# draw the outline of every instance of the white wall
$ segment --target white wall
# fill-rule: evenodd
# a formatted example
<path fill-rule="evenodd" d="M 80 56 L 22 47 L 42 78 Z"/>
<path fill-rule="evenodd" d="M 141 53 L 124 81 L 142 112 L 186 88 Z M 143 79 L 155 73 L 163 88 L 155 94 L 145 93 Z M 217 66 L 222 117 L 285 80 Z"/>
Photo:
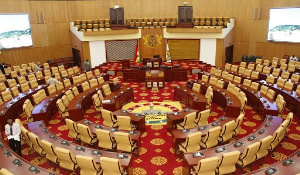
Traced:
<path fill-rule="evenodd" d="M 215 65 L 216 55 L 216 46 L 217 42 L 216 39 L 200 39 L 200 60 L 206 63 L 213 65 Z"/>
<path fill-rule="evenodd" d="M 92 68 L 94 68 L 94 67 L 106 62 L 106 54 L 105 41 L 90 41 L 89 43 L 90 49 L 91 65 Z"/>

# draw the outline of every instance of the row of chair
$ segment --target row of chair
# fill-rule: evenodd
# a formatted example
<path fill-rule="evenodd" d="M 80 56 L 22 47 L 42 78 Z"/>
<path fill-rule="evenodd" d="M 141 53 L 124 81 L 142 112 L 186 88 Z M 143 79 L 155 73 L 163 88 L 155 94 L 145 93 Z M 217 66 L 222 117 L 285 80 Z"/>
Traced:
<path fill-rule="evenodd" d="M 228 23 L 230 22 L 228 17 L 217 17 L 219 18 L 215 17 L 211 17 L 213 18 L 207 17 L 196 17 L 198 18 L 194 18 L 193 24 L 195 25 L 193 26 L 220 26 L 227 27 Z"/>
<path fill-rule="evenodd" d="M 108 23 L 104 23 L 106 24 L 89 24 L 75 25 L 75 27 L 76 27 L 78 31 L 86 31 L 90 32 L 93 31 L 97 31 L 112 30 L 110 29 L 111 25 Z"/>
<path fill-rule="evenodd" d="M 241 167 L 244 167 L 268 155 L 268 152 L 274 150 L 277 145 L 281 142 L 288 130 L 288 128 L 292 121 L 293 117 L 293 113 L 289 113 L 286 120 L 280 126 L 273 134 L 266 137 L 250 145 L 246 146 L 242 154 L 241 155 L 239 151 L 235 151 L 226 153 L 222 153 L 220 158 L 218 157 L 212 157 L 204 159 L 199 160 L 198 165 L 191 168 L 192 174 L 227 174 L 232 173 L 236 171 L 236 164 Z"/>
<path fill-rule="evenodd" d="M 98 174 L 123 173 L 126 171 L 121 166 L 119 159 L 117 159 L 106 157 L 100 157 L 100 165 L 96 164 L 93 158 L 86 156 L 78 155 L 75 157 L 71 151 L 60 147 L 56 147 L 51 143 L 45 140 L 41 140 L 38 136 L 33 133 L 28 131 L 26 128 L 21 125 L 21 131 L 23 138 L 30 148 L 34 149 L 37 153 L 43 156 L 46 156 L 47 159 L 52 162 L 59 165 L 61 167 L 68 170 L 74 171 L 80 168 L 80 175 L 89 174 Z"/>
<path fill-rule="evenodd" d="M 114 150 L 132 153 L 133 152 L 137 153 L 137 142 L 131 140 L 130 134 L 126 132 L 114 132 L 114 137 L 112 137 L 112 133 L 108 130 L 102 129 L 97 129 L 95 134 L 91 132 L 89 126 L 83 124 L 77 123 L 69 119 L 65 119 L 67 125 L 69 129 L 69 134 L 70 136 L 87 144 L 92 145 L 98 142 L 98 147 L 103 149 Z M 126 121 L 128 121 L 126 118 L 125 121 L 123 116 L 118 116 L 118 122 L 119 126 L 124 126 L 124 122 L 126 126 Z"/>
<path fill-rule="evenodd" d="M 223 125 L 221 129 L 220 125 L 209 130 L 207 134 L 203 137 L 201 131 L 191 134 L 189 134 L 185 141 L 185 142 L 179 144 L 178 146 L 180 151 L 184 153 L 188 153 L 197 151 L 201 151 L 201 147 L 205 149 L 211 148 L 212 147 L 218 145 L 218 142 L 223 143 L 227 141 L 238 134 L 241 128 L 241 125 L 244 118 L 244 114 L 241 113 L 237 119 L 235 120 L 230 121 Z"/>
<path fill-rule="evenodd" d="M 143 28 L 154 27 L 160 27 L 175 26 L 176 24 L 176 22 L 175 21 L 167 22 L 169 21 L 161 22 L 163 21 L 159 22 L 142 22 L 136 21 L 138 22 L 129 22 L 129 27 L 136 27 L 140 28 L 139 27 Z"/>

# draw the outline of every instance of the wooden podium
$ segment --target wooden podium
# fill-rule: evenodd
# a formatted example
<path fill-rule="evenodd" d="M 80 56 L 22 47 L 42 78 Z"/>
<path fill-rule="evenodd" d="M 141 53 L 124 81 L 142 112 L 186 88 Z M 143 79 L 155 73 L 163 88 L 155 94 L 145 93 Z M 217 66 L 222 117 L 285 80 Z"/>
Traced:
<path fill-rule="evenodd" d="M 161 65 L 162 65 L 162 58 L 144 58 L 143 61 L 143 65 L 148 67 L 152 70 L 159 70 Z"/>
<path fill-rule="evenodd" d="M 146 88 L 164 88 L 165 79 L 164 77 L 164 73 L 163 71 L 155 70 L 150 70 L 152 71 L 147 71 L 145 77 Z"/>

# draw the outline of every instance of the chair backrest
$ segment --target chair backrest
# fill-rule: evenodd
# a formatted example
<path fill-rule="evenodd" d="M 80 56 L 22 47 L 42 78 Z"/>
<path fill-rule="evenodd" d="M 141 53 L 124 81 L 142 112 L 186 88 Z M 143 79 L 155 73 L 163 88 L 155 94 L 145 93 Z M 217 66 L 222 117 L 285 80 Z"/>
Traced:
<path fill-rule="evenodd" d="M 299 80 L 300 76 L 297 74 L 292 74 L 291 79 L 292 82 L 299 82 Z"/>
<path fill-rule="evenodd" d="M 117 145 L 117 150 L 122 151 L 128 152 L 132 152 L 132 146 L 131 139 L 129 133 L 119 132 L 115 132 L 114 135 Z"/>
<path fill-rule="evenodd" d="M 71 90 L 67 90 L 65 93 L 65 94 L 67 97 L 70 102 L 74 97 L 74 96 Z"/>
<path fill-rule="evenodd" d="M 226 124 L 222 126 L 222 129 L 220 134 L 220 138 L 222 142 L 226 142 L 227 140 L 231 139 L 234 133 L 233 132 L 233 131 L 235 127 L 235 125 L 236 125 L 234 120 L 227 122 Z"/>
<path fill-rule="evenodd" d="M 99 142 L 98 141 L 98 146 L 101 148 L 108 149 L 112 150 L 114 147 L 114 140 L 111 136 L 111 135 L 110 131 L 101 129 L 97 129 L 96 131 L 96 135 Z"/>
<path fill-rule="evenodd" d="M 53 75 L 54 74 L 59 73 L 58 67 L 51 67 L 51 71 Z"/>
<path fill-rule="evenodd" d="M 33 133 L 32 132 L 28 132 L 28 136 L 33 145 L 34 150 L 39 154 L 42 155 L 46 154 L 45 153 L 45 152 L 41 145 L 41 141 L 39 137 Z"/>
<path fill-rule="evenodd" d="M 271 68 L 269 67 L 264 67 L 263 69 L 263 73 L 266 74 L 270 74 L 271 70 Z"/>
<path fill-rule="evenodd" d="M 56 92 L 56 87 L 53 85 L 49 85 L 47 88 L 48 94 L 50 95 Z"/>
<path fill-rule="evenodd" d="M 217 168 L 219 159 L 218 157 L 209 157 L 211 158 L 207 158 L 199 160 L 197 167 L 195 168 L 196 170 L 195 169 L 195 174 L 206 175 L 206 174 L 213 175 L 215 174 L 215 169 Z"/>
<path fill-rule="evenodd" d="M 276 68 L 278 67 L 278 62 L 274 61 L 272 61 L 271 67 Z"/>
<path fill-rule="evenodd" d="M 11 89 L 12 87 L 17 86 L 17 83 L 15 79 L 9 79 L 8 81 L 7 79 L 8 85 Z"/>
<path fill-rule="evenodd" d="M 262 59 L 257 59 L 255 60 L 256 64 L 262 64 Z"/>
<path fill-rule="evenodd" d="M 233 152 L 224 153 L 222 154 L 220 159 L 218 163 L 217 173 L 222 174 L 227 174 L 232 173 L 236 171 L 236 167 L 235 164 L 236 164 L 239 158 L 240 152 L 238 151 L 231 151 Z"/>
<path fill-rule="evenodd" d="M 268 153 L 268 149 L 270 146 L 273 139 L 273 136 L 269 135 L 269 136 L 263 138 L 259 141 L 260 143 L 260 145 L 257 153 L 256 154 L 256 159 L 259 159 L 267 155 Z"/>
<path fill-rule="evenodd" d="M 0 83 L 0 92 L 2 92 L 6 90 L 7 88 L 5 84 L 6 83 Z"/>
<path fill-rule="evenodd" d="M 256 91 L 258 90 L 260 85 L 258 85 L 260 84 L 256 82 L 252 82 L 250 88 Z"/>
<path fill-rule="evenodd" d="M 259 79 L 259 72 L 255 71 L 252 71 L 251 75 L 251 79 Z"/>
<path fill-rule="evenodd" d="M 255 71 L 260 72 L 264 71 L 263 70 L 263 66 L 261 64 L 257 64 L 259 65 L 256 65 L 256 67 Z"/>
<path fill-rule="evenodd" d="M 187 114 L 184 118 L 183 125 L 185 129 L 189 129 L 194 127 L 195 126 L 195 122 L 194 124 L 196 117 L 196 112 L 192 112 L 194 113 Z"/>
<path fill-rule="evenodd" d="M 291 83 L 293 82 L 287 81 L 284 86 L 283 88 L 288 91 L 292 91 L 293 89 L 293 85 L 295 84 Z"/>
<path fill-rule="evenodd" d="M 60 82 L 55 85 L 56 87 L 57 92 L 58 91 L 64 89 L 64 86 L 62 82 Z"/>
<path fill-rule="evenodd" d="M 104 98 L 101 90 L 98 90 L 97 93 L 99 97 L 100 100 L 104 100 Z"/>
<path fill-rule="evenodd" d="M 267 86 L 263 85 L 262 85 L 260 89 L 260 93 L 264 95 L 267 95 L 267 92 L 269 88 Z"/>
<path fill-rule="evenodd" d="M 81 77 L 79 76 L 75 76 L 71 78 L 73 79 L 73 84 L 77 84 L 81 82 Z"/>
<path fill-rule="evenodd" d="M 82 82 L 87 80 L 86 74 L 82 73 L 83 74 L 80 74 L 81 83 Z"/>
<path fill-rule="evenodd" d="M 202 75 L 202 81 L 207 82 L 209 81 L 209 77 L 206 75 Z"/>
<path fill-rule="evenodd" d="M 113 127 L 114 125 L 115 120 L 112 112 L 105 109 L 101 109 L 101 111 L 102 117 L 104 121 L 103 120 L 103 125 L 110 127 Z"/>
<path fill-rule="evenodd" d="M 72 92 L 74 95 L 75 96 L 79 95 L 79 92 L 77 87 L 75 85 L 72 89 Z"/>
<path fill-rule="evenodd" d="M 208 119 L 210 115 L 211 110 L 209 109 L 202 111 L 198 113 L 198 119 L 197 117 L 198 123 L 197 121 L 198 126 L 203 126 L 208 124 Z"/>
<path fill-rule="evenodd" d="M 290 73 L 285 71 L 283 71 L 281 75 L 281 78 L 284 79 L 289 79 L 290 75 Z"/>
<path fill-rule="evenodd" d="M 19 77 L 18 78 L 18 82 L 19 84 L 23 84 L 23 83 L 27 82 L 26 78 L 23 76 Z"/>
<path fill-rule="evenodd" d="M 252 70 L 248 69 L 246 69 L 243 73 L 243 75 L 250 78 Z"/>
<path fill-rule="evenodd" d="M 80 167 L 80 174 L 85 175 L 83 174 L 90 175 L 98 175 L 99 169 L 99 165 L 97 165 L 92 157 L 80 155 L 76 155 L 76 159 L 79 167 Z"/>
<path fill-rule="evenodd" d="M 87 73 L 86 71 L 86 75 L 87 79 L 92 79 L 93 78 L 93 74 L 92 71 L 88 71 Z"/>
<path fill-rule="evenodd" d="M 88 82 L 85 82 L 81 84 L 83 92 L 84 91 L 86 91 L 90 89 L 90 86 Z"/>
<path fill-rule="evenodd" d="M 215 75 L 215 71 L 218 70 L 214 67 L 212 67 L 210 71 L 211 76 L 212 75 Z"/>
<path fill-rule="evenodd" d="M 131 118 L 128 116 L 117 116 L 117 124 L 119 129 L 124 130 L 131 131 L 132 129 Z"/>
<path fill-rule="evenodd" d="M 239 67 L 238 74 L 239 74 L 243 75 L 245 70 L 246 70 L 245 67 Z"/>
<path fill-rule="evenodd" d="M 222 72 L 222 70 L 218 69 L 215 71 L 215 76 L 216 76 L 220 77 Z"/>
<path fill-rule="evenodd" d="M 66 108 L 61 99 L 58 99 L 56 102 L 56 104 L 61 114 L 64 114 L 62 113 L 66 112 Z"/>
<path fill-rule="evenodd" d="M 35 74 L 29 74 L 28 77 L 28 81 L 35 80 L 36 80 L 36 78 Z"/>
<path fill-rule="evenodd" d="M 59 161 L 59 165 L 63 168 L 70 170 L 72 170 L 72 171 L 76 169 L 77 169 L 77 163 L 76 159 L 71 151 L 63 148 L 57 147 L 55 148 L 55 152 L 60 162 Z"/>
<path fill-rule="evenodd" d="M 13 98 L 11 92 L 9 91 L 4 91 L 0 93 L 2 94 L 1 95 L 4 102 L 6 102 L 12 99 Z"/>
<path fill-rule="evenodd" d="M 55 163 L 59 162 L 58 161 L 58 159 L 56 153 L 54 152 L 55 148 L 55 146 L 51 143 L 47 141 L 43 140 L 42 139 L 40 143 L 42 147 L 45 150 L 46 154 L 46 158 L 51 161 Z"/>
<path fill-rule="evenodd" d="M 193 83 L 193 85 L 192 90 L 196 92 L 200 93 L 200 91 L 201 85 L 198 83 Z"/>
<path fill-rule="evenodd" d="M 187 137 L 184 145 L 185 145 L 186 152 L 192 152 L 199 151 L 200 149 L 200 145 L 202 133 L 199 131 L 192 134 L 189 134 L 188 137 Z"/>
<path fill-rule="evenodd" d="M 281 69 L 280 71 L 279 67 L 278 69 L 273 69 L 272 75 L 275 77 L 279 77 Z"/>
<path fill-rule="evenodd" d="M 111 94 L 111 92 L 110 88 L 108 84 L 104 84 L 106 85 L 103 85 L 102 89 L 104 93 L 105 96 L 107 96 Z"/>
<path fill-rule="evenodd" d="M 266 79 L 266 82 L 269 84 L 274 84 L 275 80 L 275 77 L 271 75 L 268 75 Z"/>
<path fill-rule="evenodd" d="M 100 159 L 100 163 L 103 171 L 103 175 L 122 175 L 123 173 L 122 168 L 120 162 L 120 160 L 118 159 L 106 157 L 102 157 L 101 155 Z"/>
<path fill-rule="evenodd" d="M 234 80 L 234 75 L 232 74 L 228 74 L 226 78 L 227 80 L 232 81 Z"/>
<path fill-rule="evenodd" d="M 283 88 L 286 81 L 287 80 L 281 79 L 283 78 L 278 78 L 277 81 L 276 85 L 281 88 Z"/>
<path fill-rule="evenodd" d="M 231 69 L 231 64 L 227 63 L 225 65 L 225 69 L 226 71 L 230 71 Z"/>
<path fill-rule="evenodd" d="M 238 66 L 236 65 L 232 65 L 231 68 L 231 72 L 237 73 L 238 71 Z"/>
<path fill-rule="evenodd" d="M 241 67 L 245 68 L 247 64 L 246 62 L 242 62 L 240 63 L 240 67 Z"/>
<path fill-rule="evenodd" d="M 233 82 L 234 80 L 234 83 L 240 84 L 241 82 L 241 77 L 237 76 L 235 76 Z"/>
<path fill-rule="evenodd" d="M 269 98 L 272 100 L 273 100 L 275 95 L 275 91 L 271 89 L 268 89 L 267 96 Z"/>
<path fill-rule="evenodd" d="M 59 67 L 58 65 L 58 70 L 60 71 L 64 71 L 65 69 L 64 65 L 60 65 Z"/>
<path fill-rule="evenodd" d="M 218 80 L 216 84 L 216 86 L 222 89 L 224 88 L 225 82 L 221 80 Z"/>
<path fill-rule="evenodd" d="M 251 83 L 252 81 L 248 79 L 244 79 L 243 84 L 244 86 L 249 87 L 251 86 Z"/>
<path fill-rule="evenodd" d="M 93 79 L 89 80 L 90 87 L 93 88 L 97 86 L 98 86 L 98 83 L 97 79 Z"/>
<path fill-rule="evenodd" d="M 222 75 L 221 77 L 225 79 L 226 79 L 229 74 L 229 72 L 224 71 L 223 70 Z"/>
<path fill-rule="evenodd" d="M 71 76 L 75 74 L 73 68 L 69 68 L 68 70 L 67 68 L 68 75 Z"/>
<path fill-rule="evenodd" d="M 63 81 L 64 87 L 68 87 L 71 86 L 71 82 L 70 79 L 66 79 L 64 80 Z"/>
<path fill-rule="evenodd" d="M 210 148 L 214 146 L 218 145 L 218 138 L 220 134 L 221 130 L 221 127 L 219 126 L 212 128 L 208 130 L 208 132 L 204 138 L 203 137 L 202 142 L 205 144 L 205 148 Z"/>
<path fill-rule="evenodd" d="M 255 64 L 251 63 L 249 64 L 248 65 L 248 69 L 250 70 L 254 70 L 255 68 Z"/>
<path fill-rule="evenodd" d="M 287 66 L 288 68 L 287 64 L 281 64 L 280 69 L 283 70 L 287 70 Z"/>
<path fill-rule="evenodd" d="M 241 165 L 243 167 L 255 161 L 256 157 L 256 153 L 258 152 L 260 144 L 259 142 L 256 142 L 252 144 L 247 146 L 244 150 L 244 151 L 240 157 L 240 162 L 238 162 L 240 166 Z"/>
<path fill-rule="evenodd" d="M 94 137 L 89 127 L 83 124 L 79 123 L 77 125 L 79 133 L 79 134 L 81 141 L 85 142 L 86 143 L 91 144 L 93 139 L 94 139 Z"/>
<path fill-rule="evenodd" d="M 214 85 L 216 85 L 218 80 L 216 77 L 211 77 L 209 81 L 209 84 Z"/>
<path fill-rule="evenodd" d="M 95 69 L 94 72 L 95 76 L 97 76 L 97 77 L 101 75 L 100 70 L 99 69 Z"/>
<path fill-rule="evenodd" d="M 68 77 L 68 72 L 65 70 L 63 70 L 60 72 L 61 76 L 62 77 Z"/>
<path fill-rule="evenodd" d="M 294 65 L 289 64 L 288 66 L 288 70 L 286 71 L 291 72 L 295 72 L 296 68 L 296 66 Z"/>
<path fill-rule="evenodd" d="M 13 97 L 17 97 L 20 93 L 17 87 L 16 86 L 11 88 L 11 92 L 13 96 Z"/>
<path fill-rule="evenodd" d="M 2 168 L 1 167 L 0 174 L 3 175 L 14 175 L 14 174 L 7 170 L 8 169 Z"/>
<path fill-rule="evenodd" d="M 104 83 L 105 82 L 103 77 L 99 77 L 98 79 L 97 77 L 97 80 L 99 84 L 100 85 Z"/>
<path fill-rule="evenodd" d="M 234 130 L 235 134 L 238 134 L 241 128 L 241 125 L 243 121 L 245 114 L 241 113 L 240 114 L 237 119 L 236 118 Z"/>
<path fill-rule="evenodd" d="M 74 138 L 77 139 L 79 135 L 79 133 L 77 125 L 74 121 L 69 119 L 65 119 L 67 127 L 68 127 L 69 131 L 69 135 Z"/>

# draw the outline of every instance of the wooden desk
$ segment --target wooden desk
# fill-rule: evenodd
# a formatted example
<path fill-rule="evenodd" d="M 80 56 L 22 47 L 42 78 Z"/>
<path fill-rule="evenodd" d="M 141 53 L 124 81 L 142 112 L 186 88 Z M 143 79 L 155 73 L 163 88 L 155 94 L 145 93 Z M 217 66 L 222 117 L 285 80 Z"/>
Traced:
<path fill-rule="evenodd" d="M 24 93 L 21 93 L 17 96 L 19 97 L 13 98 L 13 99 L 6 102 L 1 105 L 0 106 L 0 125 L 4 127 L 8 119 L 16 119 L 19 115 L 23 113 L 23 109 L 22 108 L 25 101 L 25 100 L 30 99 L 31 99 L 32 95 L 36 93 L 38 91 L 47 87 L 46 85 L 39 85 L 38 88 L 34 89 L 35 90 L 30 90 Z"/>
<path fill-rule="evenodd" d="M 0 167 L 3 168 L 7 169 L 7 170 L 16 175 L 23 174 L 28 175 L 32 175 L 36 174 L 28 170 L 32 166 L 36 167 L 40 172 L 37 174 L 42 175 L 56 174 L 54 172 L 47 170 L 41 167 L 36 166 L 26 160 L 18 155 L 12 150 L 9 147 L 5 142 L 3 138 L 2 134 L 0 134 L 0 143 L 4 144 L 3 145 L 3 147 L 0 146 L 0 157 L 1 163 Z M 22 164 L 22 165 L 17 167 L 13 162 L 13 161 L 17 159 L 20 160 Z M 10 152 L 12 156 L 6 157 L 5 154 L 4 154 L 6 150 Z"/>
<path fill-rule="evenodd" d="M 297 151 L 287 158 L 281 161 L 279 161 L 266 167 L 256 170 L 246 174 L 247 175 L 254 175 L 252 174 L 259 175 L 266 175 L 266 171 L 272 168 L 274 168 L 278 171 L 273 175 L 285 175 L 283 174 L 290 175 L 294 175 L 298 173 L 300 173 L 300 154 L 298 155 L 297 155 L 300 151 L 300 149 L 297 150 Z M 283 164 L 286 160 L 290 160 L 294 161 L 293 163 L 289 165 L 285 165 Z"/>
<path fill-rule="evenodd" d="M 139 130 L 141 132 L 145 132 L 146 128 L 145 130 L 145 116 L 140 117 L 136 116 L 132 113 L 124 113 L 122 109 L 120 109 L 114 112 L 113 113 L 115 117 L 118 116 L 129 116 L 131 118 L 131 122 L 135 125 L 137 126 L 137 130 Z"/>
<path fill-rule="evenodd" d="M 146 88 L 158 87 L 159 88 L 164 88 L 165 80 L 164 73 L 162 71 L 156 70 L 150 70 L 152 71 L 147 71 L 146 74 L 145 78 Z M 161 74 L 163 75 L 160 75 Z"/>
<path fill-rule="evenodd" d="M 265 117 L 268 115 L 271 115 L 278 116 L 279 113 L 278 108 L 275 102 L 267 97 L 266 95 L 260 93 L 260 91 L 254 91 L 242 85 L 240 85 L 240 89 L 246 94 L 247 100 L 247 104 L 254 108 L 260 116 Z"/>
<path fill-rule="evenodd" d="M 32 112 L 32 116 L 34 120 L 34 121 L 38 121 L 43 120 L 47 126 L 48 124 L 54 114 L 58 111 L 58 109 L 56 105 L 56 101 L 62 97 L 66 91 L 77 85 L 72 85 L 68 87 L 58 91 L 48 96 L 42 102 L 35 106 L 34 107 Z"/>
<path fill-rule="evenodd" d="M 237 97 L 233 94 L 225 89 L 222 89 L 215 86 L 199 80 L 198 83 L 202 84 L 201 85 L 201 93 L 205 95 L 208 86 L 211 86 L 213 89 L 213 99 L 212 101 L 221 107 L 222 107 L 225 112 L 227 117 L 237 118 L 238 117 L 240 113 L 241 103 Z"/>
<path fill-rule="evenodd" d="M 40 137 L 41 140 L 44 140 L 50 142 L 56 147 L 58 147 L 70 150 L 73 154 L 74 156 L 78 155 L 82 155 L 87 156 L 94 158 L 95 162 L 100 163 L 100 156 L 92 154 L 92 151 L 96 150 L 94 149 L 80 145 L 69 142 L 69 145 L 64 145 L 61 143 L 64 139 L 61 138 L 52 133 L 50 130 L 49 131 L 43 122 L 44 121 L 36 121 L 38 122 L 34 122 L 28 123 L 28 130 Z M 128 172 L 132 174 L 132 172 L 128 170 L 132 165 L 131 160 L 132 154 L 126 153 L 121 153 L 106 151 L 97 149 L 101 154 L 102 157 L 107 157 L 114 158 L 118 159 L 117 155 L 120 154 L 126 155 L 129 157 L 126 159 L 119 159 L 122 167 L 126 168 Z M 80 151 L 75 148 L 79 146 L 85 149 L 83 150 L 85 151 Z M 50 138 L 51 133 L 54 137 L 55 135 L 56 139 Z M 44 127 L 48 131 L 47 133 L 43 132 Z"/>
<path fill-rule="evenodd" d="M 241 146 L 237 147 L 234 146 L 234 143 L 230 143 L 220 146 L 200 151 L 205 155 L 201 157 L 194 157 L 193 154 L 195 153 L 188 153 L 184 154 L 184 174 L 188 173 L 189 174 L 191 167 L 197 165 L 199 160 L 211 157 L 221 157 L 221 154 L 227 152 L 238 151 L 242 154 L 244 150 L 247 146 L 259 141 L 259 140 L 268 136 L 269 135 L 273 135 L 274 131 L 279 128 L 282 122 L 282 118 L 280 117 L 274 116 L 272 117 L 266 117 L 264 121 L 260 127 L 254 132 L 251 135 L 250 133 L 251 137 L 252 135 L 256 137 L 254 140 L 250 141 L 248 139 L 249 136 L 247 136 L 243 138 L 236 141 L 236 142 L 240 142 L 244 143 Z M 226 149 L 225 151 L 217 153 L 216 149 L 225 147 Z M 266 130 L 265 131 L 265 132 L 261 134 L 258 132 L 262 129 Z M 264 125 L 267 123 L 271 124 L 268 126 Z"/>
<path fill-rule="evenodd" d="M 175 116 L 174 112 L 173 114 L 168 114 L 167 117 L 167 128 L 168 132 L 171 132 L 174 128 L 175 125 L 183 121 L 185 116 L 189 114 L 194 112 L 198 113 L 199 111 L 194 109 L 190 109 L 187 111 L 183 110 L 178 112 Z"/>
<path fill-rule="evenodd" d="M 129 70 L 125 70 L 121 71 L 123 72 L 123 81 L 126 82 L 143 82 L 145 81 L 145 77 L 146 71 L 144 70 L 133 70 L 127 69 Z"/>
<path fill-rule="evenodd" d="M 107 102 L 103 103 L 103 108 L 111 111 L 115 111 L 119 109 L 124 105 L 127 103 L 128 103 L 134 99 L 133 88 L 126 88 L 124 87 L 120 89 L 105 97 L 105 100 L 109 100 Z"/>
<path fill-rule="evenodd" d="M 178 149 L 178 145 L 183 142 L 185 142 L 185 141 L 188 136 L 188 135 L 201 131 L 203 137 L 207 134 L 209 130 L 215 127 L 219 126 L 221 127 L 226 123 L 232 120 L 235 120 L 235 118 L 226 117 L 225 120 L 223 120 L 219 119 L 215 121 L 204 126 L 205 128 L 206 129 L 199 130 L 199 127 L 196 127 L 191 129 L 190 128 L 188 132 L 184 132 L 181 130 L 177 130 L 177 129 L 172 131 L 172 134 L 175 140 L 173 143 L 173 147 L 175 148 L 175 153 L 177 154 L 179 153 Z"/>
<path fill-rule="evenodd" d="M 74 121 L 77 121 L 82 120 L 86 110 L 88 110 L 93 104 L 92 96 L 97 93 L 98 90 L 102 88 L 103 84 L 104 85 L 108 83 L 104 83 L 100 85 L 98 85 L 98 86 L 83 92 L 76 96 L 70 101 L 68 106 L 69 118 Z"/>
<path fill-rule="evenodd" d="M 286 103 L 286 107 L 290 110 L 299 118 L 300 118 L 300 94 L 296 94 L 295 90 L 290 92 L 285 90 L 278 87 L 276 84 L 272 85 L 267 84 L 266 81 L 260 81 L 260 84 L 263 85 L 267 86 L 275 91 L 276 95 L 281 94 L 284 98 Z"/>
<path fill-rule="evenodd" d="M 118 132 L 129 133 L 132 140 L 137 142 L 138 144 L 140 140 L 140 138 L 139 140 L 140 136 L 140 132 L 135 130 L 136 134 L 130 134 L 130 132 L 125 130 L 119 130 L 118 128 L 118 131 L 112 131 L 113 128 L 108 127 L 103 125 L 99 125 L 93 122 L 89 121 L 89 123 L 86 122 L 89 120 L 81 120 L 76 122 L 84 125 L 89 126 L 90 129 L 93 134 L 96 134 L 96 130 L 98 129 L 97 126 L 103 127 L 100 129 L 106 130 L 111 132 L 111 135 L 114 139 L 114 132 Z M 140 145 L 139 143 L 138 145 Z"/>
<path fill-rule="evenodd" d="M 143 58 L 143 65 L 146 66 L 150 67 L 150 69 L 157 70 L 159 70 L 161 65 L 162 65 L 162 58 Z"/>
<path fill-rule="evenodd" d="M 195 92 L 188 88 L 187 87 L 177 86 L 178 87 L 174 87 L 174 98 L 184 104 L 193 109 L 199 110 L 200 111 L 205 110 L 206 104 L 206 100 L 204 96 L 202 94 Z"/>

